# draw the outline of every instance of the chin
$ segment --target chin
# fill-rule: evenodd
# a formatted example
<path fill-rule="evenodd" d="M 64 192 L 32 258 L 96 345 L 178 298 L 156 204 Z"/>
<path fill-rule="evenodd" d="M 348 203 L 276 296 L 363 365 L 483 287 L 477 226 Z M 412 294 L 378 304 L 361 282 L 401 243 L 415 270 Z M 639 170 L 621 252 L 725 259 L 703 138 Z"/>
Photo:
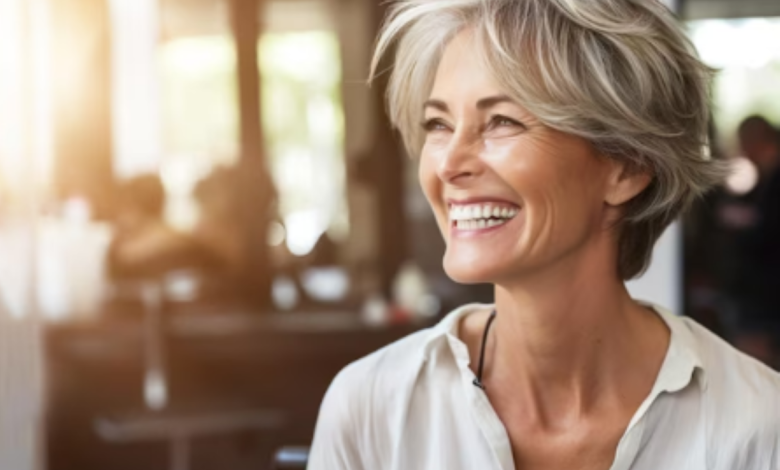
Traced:
<path fill-rule="evenodd" d="M 488 263 L 483 260 L 472 260 L 452 259 L 445 254 L 443 265 L 444 270 L 450 279 L 460 284 L 478 284 L 493 283 L 495 279 L 499 278 L 501 269 L 493 263 Z"/>

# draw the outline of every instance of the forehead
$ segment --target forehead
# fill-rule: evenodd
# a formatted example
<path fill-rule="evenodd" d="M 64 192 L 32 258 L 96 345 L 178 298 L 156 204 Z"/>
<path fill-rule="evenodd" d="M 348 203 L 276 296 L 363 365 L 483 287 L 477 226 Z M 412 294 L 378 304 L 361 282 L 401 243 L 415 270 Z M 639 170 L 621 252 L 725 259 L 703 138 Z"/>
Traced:
<path fill-rule="evenodd" d="M 456 35 L 445 47 L 436 74 L 430 97 L 447 101 L 456 100 L 467 100 L 478 99 L 487 95 L 501 94 L 502 90 L 486 66 L 479 48 L 474 32 L 470 30 L 464 30 Z"/>

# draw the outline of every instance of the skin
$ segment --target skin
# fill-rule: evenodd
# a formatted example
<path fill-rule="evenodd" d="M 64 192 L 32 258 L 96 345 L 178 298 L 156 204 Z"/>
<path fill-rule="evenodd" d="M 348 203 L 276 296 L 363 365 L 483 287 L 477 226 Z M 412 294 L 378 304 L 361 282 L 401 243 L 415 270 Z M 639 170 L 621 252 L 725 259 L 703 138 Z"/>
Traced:
<path fill-rule="evenodd" d="M 470 31 L 464 31 L 446 47 L 425 112 L 426 141 L 420 159 L 419 178 L 447 244 L 444 262 L 446 273 L 461 283 L 494 283 L 498 315 L 488 339 L 484 380 L 487 396 L 508 431 L 517 469 L 609 469 L 618 444 L 635 412 L 651 390 L 668 348 L 670 333 L 658 315 L 633 301 L 617 273 L 617 244 L 613 224 L 621 215 L 622 206 L 649 185 L 649 175 L 629 172 L 620 162 L 600 155 L 586 140 L 549 128 L 508 97 L 487 72 L 475 52 Z M 458 230 L 449 219 L 449 205 L 454 201 L 475 200 L 507 203 L 521 210 L 515 218 L 496 229 L 473 232 Z M 488 312 L 475 312 L 462 319 L 459 335 L 469 348 L 474 369 Z"/>

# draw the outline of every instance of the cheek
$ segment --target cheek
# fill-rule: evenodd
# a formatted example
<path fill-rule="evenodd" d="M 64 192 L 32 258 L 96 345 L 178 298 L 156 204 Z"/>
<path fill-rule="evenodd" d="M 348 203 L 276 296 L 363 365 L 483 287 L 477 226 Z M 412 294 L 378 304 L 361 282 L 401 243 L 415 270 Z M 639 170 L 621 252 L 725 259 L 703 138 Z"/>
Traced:
<path fill-rule="evenodd" d="M 496 171 L 521 197 L 526 210 L 527 225 L 525 233 L 526 241 L 531 249 L 539 249 L 541 245 L 556 244 L 555 240 L 588 230 L 596 219 L 602 205 L 602 196 L 599 192 L 603 181 L 601 166 L 595 156 L 578 148 L 560 144 L 550 139 L 540 140 L 510 149 L 503 149 L 497 143 L 493 148 L 493 164 Z"/>
<path fill-rule="evenodd" d="M 447 221 L 442 199 L 442 185 L 437 172 L 437 164 L 436 157 L 423 149 L 418 166 L 418 180 L 424 194 L 436 217 L 441 229 L 444 231 Z"/>
<path fill-rule="evenodd" d="M 418 163 L 418 181 L 429 203 L 432 204 L 431 195 L 436 193 L 437 179 L 435 169 L 435 164 L 430 156 L 423 150 Z"/>
<path fill-rule="evenodd" d="M 566 165 L 560 162 L 560 157 L 540 142 L 524 142 L 520 145 L 512 145 L 512 142 L 499 142 L 491 142 L 485 156 L 488 163 L 496 174 L 522 198 L 523 206 L 530 206 L 541 205 L 540 209 L 547 205 L 550 199 L 555 199 L 557 195 L 565 191 L 569 177 Z"/>
<path fill-rule="evenodd" d="M 525 179 L 529 188 L 529 209 L 531 214 L 540 217 L 545 226 L 556 231 L 569 231 L 579 225 L 588 224 L 602 206 L 602 201 L 594 187 L 599 186 L 595 176 L 574 165 L 568 168 L 555 165 L 528 172 Z"/>

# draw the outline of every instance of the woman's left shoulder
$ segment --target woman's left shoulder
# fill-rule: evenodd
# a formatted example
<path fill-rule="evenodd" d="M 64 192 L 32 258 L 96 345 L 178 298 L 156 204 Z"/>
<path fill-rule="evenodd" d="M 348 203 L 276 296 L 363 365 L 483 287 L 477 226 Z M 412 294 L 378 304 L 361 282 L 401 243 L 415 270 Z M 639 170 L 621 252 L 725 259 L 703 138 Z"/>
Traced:
<path fill-rule="evenodd" d="M 742 352 L 694 321 L 683 317 L 681 320 L 694 338 L 694 348 L 706 378 L 707 390 L 711 394 L 713 399 L 731 398 L 740 397 L 744 399 L 750 398 L 754 403 L 775 407 L 780 413 L 780 374 L 766 365 Z"/>

